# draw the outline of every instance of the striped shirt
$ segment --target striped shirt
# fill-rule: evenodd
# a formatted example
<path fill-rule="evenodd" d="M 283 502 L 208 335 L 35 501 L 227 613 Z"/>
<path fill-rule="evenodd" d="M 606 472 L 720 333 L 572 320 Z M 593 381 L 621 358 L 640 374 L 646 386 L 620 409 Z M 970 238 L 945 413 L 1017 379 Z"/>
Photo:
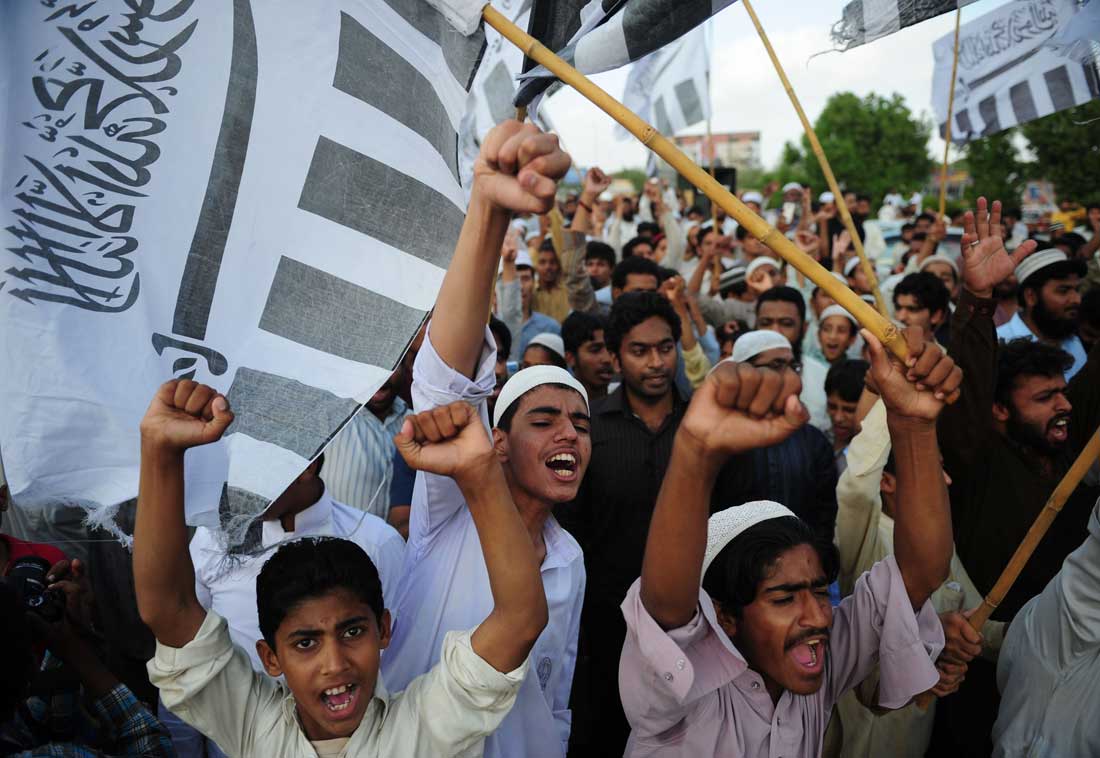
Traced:
<path fill-rule="evenodd" d="M 392 440 L 399 431 L 409 411 L 403 400 L 397 396 L 385 420 L 381 421 L 367 409 L 360 411 L 334 438 L 326 450 L 323 477 L 330 495 L 336 500 L 386 520 L 389 510 L 389 494 L 393 471 L 393 456 L 396 449 Z"/>

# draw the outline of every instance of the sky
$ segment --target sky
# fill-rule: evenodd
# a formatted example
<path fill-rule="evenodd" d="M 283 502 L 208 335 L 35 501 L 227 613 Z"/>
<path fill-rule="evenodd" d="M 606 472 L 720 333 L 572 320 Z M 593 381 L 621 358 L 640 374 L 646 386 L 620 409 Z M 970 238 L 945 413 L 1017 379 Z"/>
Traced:
<path fill-rule="evenodd" d="M 756 0 L 753 6 L 811 122 L 816 120 L 831 93 L 848 90 L 859 95 L 900 93 L 914 113 L 931 117 L 932 42 L 954 32 L 954 13 L 944 15 L 844 53 L 831 52 L 809 59 L 816 53 L 832 49 L 828 31 L 839 18 L 847 0 Z M 736 2 L 711 19 L 713 131 L 760 131 L 763 166 L 770 169 L 778 163 L 784 141 L 798 142 L 802 134 L 800 121 L 742 4 Z M 618 141 L 613 120 L 570 88 L 563 88 L 544 105 L 564 145 L 579 166 L 597 165 L 607 171 L 645 167 L 645 149 L 636 140 Z M 621 101 L 626 78 L 626 68 L 594 76 L 594 81 Z M 964 24 L 998 7 L 1004 0 L 979 0 L 961 11 Z M 934 135 L 929 144 L 931 154 L 940 161 L 944 142 Z M 703 133 L 703 125 L 684 133 Z"/>

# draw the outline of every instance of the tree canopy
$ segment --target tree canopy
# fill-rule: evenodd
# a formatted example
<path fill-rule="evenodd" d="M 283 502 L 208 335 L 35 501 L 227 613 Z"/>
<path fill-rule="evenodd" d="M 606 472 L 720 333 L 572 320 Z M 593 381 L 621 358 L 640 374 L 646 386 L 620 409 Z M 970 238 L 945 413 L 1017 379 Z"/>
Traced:
<path fill-rule="evenodd" d="M 967 204 L 972 206 L 978 196 L 1001 199 L 1012 206 L 1017 204 L 1025 183 L 1028 166 L 1021 161 L 1015 141 L 1015 129 L 1011 129 L 980 139 L 969 142 L 964 149 L 964 163 L 973 183 L 966 189 Z"/>
<path fill-rule="evenodd" d="M 1036 164 L 1030 173 L 1053 182 L 1058 200 L 1066 199 L 1081 202 L 1100 202 L 1100 100 L 1093 100 L 1076 108 L 1067 110 L 1024 124 L 1020 128 L 1036 157 Z"/>

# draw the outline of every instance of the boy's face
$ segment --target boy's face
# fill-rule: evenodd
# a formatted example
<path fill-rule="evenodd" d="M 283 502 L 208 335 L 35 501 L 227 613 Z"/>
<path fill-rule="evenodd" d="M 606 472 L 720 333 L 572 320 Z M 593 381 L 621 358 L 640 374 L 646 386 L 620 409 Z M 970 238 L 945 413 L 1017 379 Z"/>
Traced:
<path fill-rule="evenodd" d="M 842 445 L 847 445 L 855 435 L 857 427 L 856 415 L 858 403 L 845 400 L 837 393 L 833 393 L 827 396 L 827 412 L 829 416 L 836 441 Z"/>
<path fill-rule="evenodd" d="M 823 320 L 819 326 L 819 342 L 823 353 L 828 363 L 833 363 L 843 358 L 855 339 L 855 329 L 851 321 L 846 316 L 831 316 Z"/>
<path fill-rule="evenodd" d="M 273 677 L 284 676 L 295 699 L 300 721 L 308 739 L 315 741 L 348 737 L 356 730 L 374 693 L 379 671 L 380 652 L 390 643 L 390 618 L 387 610 L 379 621 L 368 605 L 348 590 L 336 589 L 325 594 L 305 600 L 288 613 L 276 631 L 276 646 L 274 650 L 263 640 L 257 641 L 257 650 L 268 674 Z"/>

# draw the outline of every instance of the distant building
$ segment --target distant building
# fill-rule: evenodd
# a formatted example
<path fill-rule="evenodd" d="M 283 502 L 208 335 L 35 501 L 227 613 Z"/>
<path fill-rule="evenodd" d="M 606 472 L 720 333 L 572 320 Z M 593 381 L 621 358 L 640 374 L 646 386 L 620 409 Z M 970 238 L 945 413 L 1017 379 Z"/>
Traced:
<path fill-rule="evenodd" d="M 740 171 L 761 169 L 760 131 L 745 132 L 716 133 L 711 135 L 711 143 L 708 143 L 706 135 L 685 135 L 673 137 L 673 141 L 700 166 L 709 168 L 712 144 L 716 167 L 732 167 Z"/>

